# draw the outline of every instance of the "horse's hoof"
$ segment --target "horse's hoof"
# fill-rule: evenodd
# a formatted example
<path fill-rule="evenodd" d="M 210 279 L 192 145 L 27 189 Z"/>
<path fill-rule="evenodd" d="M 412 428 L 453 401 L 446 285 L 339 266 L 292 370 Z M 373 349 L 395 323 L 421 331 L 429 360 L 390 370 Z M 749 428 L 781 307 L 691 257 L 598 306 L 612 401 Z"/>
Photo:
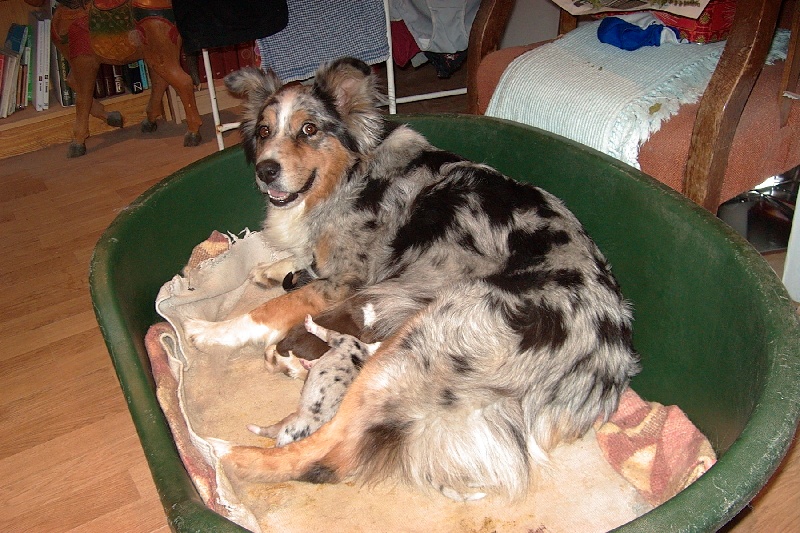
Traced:
<path fill-rule="evenodd" d="M 184 137 L 184 146 L 187 147 L 197 146 L 201 144 L 201 136 L 199 132 L 195 133 L 191 132 L 187 132 Z"/>
<path fill-rule="evenodd" d="M 115 127 L 119 127 L 119 128 L 123 127 L 123 118 L 120 112 L 114 111 L 107 114 L 106 123 L 110 126 Z"/>
<path fill-rule="evenodd" d="M 85 144 L 82 144 L 73 142 L 69 144 L 67 158 L 73 158 L 82 156 L 86 154 L 86 148 Z"/>
<path fill-rule="evenodd" d="M 144 133 L 154 133 L 157 129 L 158 125 L 156 121 L 149 121 L 148 119 L 144 119 L 141 123 L 141 131 Z"/>

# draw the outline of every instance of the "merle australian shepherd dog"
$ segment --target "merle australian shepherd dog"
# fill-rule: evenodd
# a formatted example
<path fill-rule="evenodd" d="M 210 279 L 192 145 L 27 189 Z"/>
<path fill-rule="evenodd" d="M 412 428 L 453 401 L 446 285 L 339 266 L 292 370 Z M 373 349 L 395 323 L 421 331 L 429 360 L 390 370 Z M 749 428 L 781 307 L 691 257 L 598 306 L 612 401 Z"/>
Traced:
<path fill-rule="evenodd" d="M 409 127 L 385 121 L 376 107 L 380 95 L 369 66 L 354 59 L 341 59 L 320 67 L 311 85 L 284 84 L 272 73 L 245 68 L 226 77 L 227 87 L 246 101 L 241 131 L 246 155 L 255 166 L 256 183 L 268 202 L 263 232 L 271 244 L 292 253 L 293 270 L 310 272 L 315 279 L 241 316 L 222 322 L 189 321 L 185 326 L 189 341 L 200 348 L 260 343 L 267 346 L 294 338 L 300 351 L 305 315 L 382 345 L 355 377 L 333 418 L 309 436 L 281 447 L 249 447 L 216 443 L 225 468 L 239 477 L 257 481 L 299 480 L 331 484 L 348 478 L 368 482 L 390 477 L 435 490 L 457 500 L 472 500 L 491 493 L 516 499 L 527 492 L 533 474 L 556 444 L 576 439 L 616 409 L 621 393 L 638 369 L 638 357 L 631 344 L 631 312 L 606 261 L 573 214 L 554 196 L 536 187 L 514 181 L 491 168 L 438 149 Z M 283 279 L 267 267 L 261 277 Z"/>

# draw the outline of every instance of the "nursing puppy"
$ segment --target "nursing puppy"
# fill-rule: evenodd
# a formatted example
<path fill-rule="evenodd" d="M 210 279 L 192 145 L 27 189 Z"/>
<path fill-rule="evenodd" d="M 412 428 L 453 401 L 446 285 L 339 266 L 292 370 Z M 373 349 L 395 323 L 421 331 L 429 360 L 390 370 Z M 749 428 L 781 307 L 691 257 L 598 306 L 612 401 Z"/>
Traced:
<path fill-rule="evenodd" d="M 199 347 L 277 343 L 308 314 L 339 317 L 362 331 L 346 331 L 382 343 L 353 381 L 333 419 L 308 437 L 275 449 L 216 444 L 227 471 L 249 480 L 330 483 L 348 478 L 369 482 L 390 476 L 420 487 L 431 487 L 456 500 L 470 500 L 492 493 L 514 498 L 527 493 L 530 476 L 555 445 L 581 437 L 599 417 L 608 417 L 616 408 L 621 393 L 639 367 L 631 340 L 631 314 L 605 259 L 574 216 L 556 198 L 541 189 L 513 181 L 493 169 L 437 149 L 410 128 L 386 122 L 375 106 L 379 93 L 369 67 L 358 60 L 342 59 L 320 67 L 311 86 L 282 85 L 275 75 L 247 68 L 225 78 L 229 90 L 246 98 L 242 131 L 245 154 L 255 164 L 256 182 L 268 201 L 264 232 L 271 244 L 293 253 L 295 270 L 308 269 L 317 278 L 239 317 L 219 323 L 191 321 L 185 325 L 190 341 Z M 367 322 L 359 314 L 367 305 L 375 312 Z"/>
<path fill-rule="evenodd" d="M 310 361 L 300 360 L 307 372 L 300 399 L 298 409 L 277 423 L 264 427 L 251 424 L 247 428 L 254 433 L 271 438 L 276 440 L 276 446 L 280 447 L 308 436 L 333 417 L 337 410 L 346 391 L 365 362 L 379 347 L 380 343 L 366 344 L 353 336 L 330 330 L 315 323 L 309 314 L 304 324 L 306 330 L 324 342 L 329 349 L 319 358 Z"/>

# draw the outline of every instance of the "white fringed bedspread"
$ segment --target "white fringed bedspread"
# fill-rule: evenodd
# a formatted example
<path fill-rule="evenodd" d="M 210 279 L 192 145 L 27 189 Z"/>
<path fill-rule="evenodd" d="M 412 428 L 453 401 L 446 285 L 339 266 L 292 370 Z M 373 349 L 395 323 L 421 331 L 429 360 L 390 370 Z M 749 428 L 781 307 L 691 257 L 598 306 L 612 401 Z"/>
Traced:
<path fill-rule="evenodd" d="M 626 51 L 600 42 L 597 37 L 598 21 L 581 26 L 554 42 L 543 45 L 520 56 L 505 71 L 488 106 L 487 115 L 522 122 L 563 136 L 594 148 L 638 168 L 638 150 L 651 134 L 659 129 L 661 121 L 676 113 L 680 105 L 698 101 L 708 83 L 724 47 L 724 42 L 708 44 L 667 44 L 657 47 L 644 47 L 634 51 Z"/>

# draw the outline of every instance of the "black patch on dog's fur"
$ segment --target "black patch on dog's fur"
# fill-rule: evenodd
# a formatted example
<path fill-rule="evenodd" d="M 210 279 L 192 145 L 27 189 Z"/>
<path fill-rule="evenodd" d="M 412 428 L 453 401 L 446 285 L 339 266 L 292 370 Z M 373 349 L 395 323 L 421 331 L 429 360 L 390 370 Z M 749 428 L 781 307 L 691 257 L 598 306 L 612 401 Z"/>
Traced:
<path fill-rule="evenodd" d="M 379 207 L 385 193 L 390 184 L 390 180 L 377 180 L 373 179 L 368 181 L 358 196 L 355 201 L 355 208 L 360 210 L 369 211 L 374 214 L 378 212 Z"/>
<path fill-rule="evenodd" d="M 309 469 L 298 478 L 299 481 L 307 482 L 317 484 L 335 483 L 338 481 L 338 477 L 334 470 L 327 466 L 318 462 L 313 464 Z"/>
<path fill-rule="evenodd" d="M 552 279 L 559 285 L 565 288 L 573 290 L 581 287 L 584 283 L 584 281 L 582 273 L 576 270 L 570 269 L 557 269 L 552 274 Z"/>
<path fill-rule="evenodd" d="M 386 421 L 372 425 L 362 434 L 360 449 L 366 464 L 394 465 L 400 460 L 410 422 L 400 422 L 395 420 L 387 419 Z"/>
<path fill-rule="evenodd" d="M 465 159 L 455 154 L 449 152 L 436 150 L 437 151 L 423 151 L 418 156 L 408 163 L 404 171 L 405 175 L 421 167 L 426 167 L 432 173 L 438 173 L 441 168 L 444 164 L 459 162 Z"/>
<path fill-rule="evenodd" d="M 364 362 L 365 361 L 356 354 L 352 354 L 351 357 L 351 361 L 353 365 L 356 369 L 360 371 L 363 366 Z"/>
<path fill-rule="evenodd" d="M 529 267 L 541 264 L 554 246 L 567 245 L 571 241 L 568 233 L 562 230 L 553 230 L 546 227 L 537 231 L 513 230 L 508 235 L 508 246 L 510 254 L 506 267 L 507 271 L 516 272 L 527 270 Z"/>
<path fill-rule="evenodd" d="M 453 391 L 449 388 L 445 388 L 441 391 L 440 400 L 440 404 L 447 407 L 453 406 L 458 400 L 458 398 Z"/>
<path fill-rule="evenodd" d="M 294 442 L 295 441 L 300 440 L 306 438 L 311 434 L 310 426 L 306 425 L 296 431 L 291 435 Z"/>
<path fill-rule="evenodd" d="M 391 244 L 393 252 L 393 261 L 397 261 L 408 251 L 412 249 L 423 249 L 429 246 L 434 242 L 443 238 L 449 230 L 454 227 L 458 209 L 466 205 L 466 199 L 458 187 L 450 183 L 428 186 L 419 194 L 415 200 L 416 205 L 409 220 L 399 228 Z"/>
<path fill-rule="evenodd" d="M 496 227 L 506 226 L 510 224 L 515 211 L 535 210 L 540 218 L 552 218 L 558 216 L 540 190 L 528 185 L 519 183 L 509 179 L 493 169 L 480 168 L 469 170 L 471 179 L 475 181 L 474 189 L 477 193 L 482 211 L 488 216 L 490 224 Z"/>
<path fill-rule="evenodd" d="M 453 364 L 453 369 L 459 374 L 466 374 L 471 372 L 474 370 L 471 365 L 467 356 L 460 354 L 449 352 L 448 354 Z"/>
<path fill-rule="evenodd" d="M 597 328 L 600 339 L 607 344 L 620 343 L 624 346 L 628 347 L 632 346 L 632 331 L 630 327 L 618 323 L 612 320 L 607 316 L 597 319 Z"/>
<path fill-rule="evenodd" d="M 521 351 L 546 349 L 555 350 L 562 346 L 566 340 L 568 332 L 565 323 L 565 318 L 561 310 L 552 307 L 546 304 L 539 304 L 531 302 L 525 302 L 524 304 L 512 309 L 506 306 L 504 310 L 509 324 L 520 338 L 519 346 Z"/>

